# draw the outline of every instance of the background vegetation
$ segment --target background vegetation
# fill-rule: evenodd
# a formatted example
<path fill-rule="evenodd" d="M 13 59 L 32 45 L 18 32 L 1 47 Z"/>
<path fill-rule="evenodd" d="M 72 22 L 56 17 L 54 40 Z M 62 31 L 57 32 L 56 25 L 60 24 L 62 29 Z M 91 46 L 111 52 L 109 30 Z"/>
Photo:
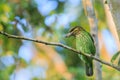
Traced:
<path fill-rule="evenodd" d="M 75 48 L 75 39 L 72 37 L 68 39 L 64 37 L 66 33 L 67 33 L 69 29 L 77 25 L 81 25 L 82 26 L 89 32 L 90 32 L 90 28 L 86 14 L 87 14 L 84 10 L 83 5 L 81 0 L 1 0 L 0 3 L 0 31 L 4 31 L 10 34 L 27 37 L 29 38 L 47 41 L 52 42 L 59 42 L 69 46 L 73 48 Z M 84 80 L 89 79 L 89 78 L 85 76 L 84 67 L 84 65 L 78 57 L 77 55 L 72 52 L 67 50 L 60 47 L 47 46 L 42 44 L 35 43 L 28 41 L 22 40 L 10 39 L 1 35 L 0 36 L 0 80 Z M 98 34 L 99 40 L 100 54 L 100 58 L 104 60 L 109 62 L 111 58 L 112 55 L 117 52 L 120 47 L 120 45 L 118 45 L 118 40 L 115 33 L 114 28 L 111 23 L 110 21 L 111 17 L 107 17 L 108 13 L 108 12 L 105 6 L 107 5 L 101 0 L 95 0 L 94 4 L 93 5 L 95 9 L 96 16 L 98 20 Z M 102 65 L 102 76 L 103 80 L 119 80 L 120 78 L 120 73 L 116 70 L 104 65 Z M 116 61 L 114 64 L 117 64 L 117 59 Z M 96 76 L 94 75 L 93 79 Z"/>

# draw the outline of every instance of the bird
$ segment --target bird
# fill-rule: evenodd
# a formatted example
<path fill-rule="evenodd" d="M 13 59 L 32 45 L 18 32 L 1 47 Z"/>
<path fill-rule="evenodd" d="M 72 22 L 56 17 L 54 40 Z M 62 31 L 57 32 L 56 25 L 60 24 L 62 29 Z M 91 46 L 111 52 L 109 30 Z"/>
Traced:
<path fill-rule="evenodd" d="M 67 38 L 72 36 L 75 37 L 76 41 L 76 50 L 82 53 L 92 55 L 94 56 L 96 52 L 96 48 L 94 44 L 94 40 L 89 32 L 86 31 L 83 27 L 79 26 L 76 26 L 71 29 L 69 31 L 66 35 L 66 39 Z M 79 54 L 78 55 L 83 62 L 85 63 L 86 75 L 90 77 L 91 76 L 93 76 L 93 59 L 89 57 Z"/>

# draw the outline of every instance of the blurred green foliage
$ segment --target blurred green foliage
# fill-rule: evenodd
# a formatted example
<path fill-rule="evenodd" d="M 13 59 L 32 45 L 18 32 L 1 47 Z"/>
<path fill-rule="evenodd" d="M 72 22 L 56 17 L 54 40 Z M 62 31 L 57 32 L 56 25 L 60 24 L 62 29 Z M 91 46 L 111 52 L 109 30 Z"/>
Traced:
<path fill-rule="evenodd" d="M 80 1 L 78 5 L 74 7 L 73 5 L 74 10 L 75 8 L 81 11 L 76 12 L 80 14 L 73 15 L 76 17 L 73 21 L 72 18 L 73 17 L 68 18 L 68 22 L 63 24 L 61 23 L 62 19 L 60 20 L 59 21 L 59 16 L 64 15 L 66 16 L 72 14 L 72 10 L 71 9 L 70 9 L 73 4 L 70 3 L 70 0 L 56 0 L 57 4 L 58 4 L 56 8 L 53 10 L 52 10 L 46 15 L 41 14 L 41 13 L 38 9 L 38 5 L 35 0 L 1 0 L 0 3 L 0 31 L 4 31 L 10 34 L 17 35 L 25 36 L 24 32 L 25 33 L 29 33 L 32 32 L 32 38 L 34 37 L 41 36 L 46 38 L 50 41 L 55 42 L 60 42 L 67 45 L 72 47 L 75 48 L 75 40 L 73 37 L 68 39 L 65 39 L 64 36 L 71 27 L 78 25 L 82 25 L 88 32 L 89 30 L 89 26 L 87 18 L 82 7 L 82 2 Z M 21 59 L 17 56 L 21 45 L 23 44 L 22 41 L 8 38 L 1 35 L 0 36 L 0 80 L 9 80 L 11 76 L 14 72 L 16 68 L 16 64 L 19 59 L 21 64 L 22 65 L 25 67 L 30 65 L 32 63 L 28 63 L 23 59 Z M 61 55 L 67 66 L 69 72 L 73 74 L 74 76 L 73 80 L 85 80 L 87 79 L 84 72 L 84 67 L 83 62 L 79 59 L 77 55 L 70 51 L 56 47 L 56 51 Z M 105 20 L 106 22 L 105 17 L 103 5 L 101 1 L 102 0 L 95 0 L 94 6 L 97 13 L 97 18 L 99 19 L 98 24 L 99 22 L 99 26 L 103 26 L 104 27 L 106 25 Z M 9 55 L 13 56 L 15 63 L 9 66 L 6 66 L 2 61 L 2 57 L 6 56 Z M 45 21 L 48 16 L 55 16 L 54 21 L 49 25 L 46 24 Z M 53 80 L 64 80 L 64 78 L 60 75 L 57 76 L 52 79 Z M 22 22 L 23 18 L 25 21 L 26 19 L 27 25 Z M 22 31 L 18 26 L 18 24 L 22 26 Z M 33 80 L 39 80 L 39 79 L 35 77 Z M 32 28 L 27 27 L 29 24 L 31 27 Z M 47 0 L 45 0 L 46 2 L 46 6 L 47 4 Z M 106 78 L 105 78 L 106 80 L 108 79 Z M 72 21 L 69 20 L 71 19 Z M 65 21 L 67 20 L 62 20 Z"/>

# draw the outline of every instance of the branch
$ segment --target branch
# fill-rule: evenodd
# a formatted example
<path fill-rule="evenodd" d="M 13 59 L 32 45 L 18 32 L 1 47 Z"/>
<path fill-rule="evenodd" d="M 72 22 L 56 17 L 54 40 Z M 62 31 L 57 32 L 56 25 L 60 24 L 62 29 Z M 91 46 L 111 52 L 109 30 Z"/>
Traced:
<path fill-rule="evenodd" d="M 114 22 L 116 26 L 117 31 L 119 39 L 120 42 L 120 14 L 119 16 L 120 12 L 120 9 L 117 7 L 120 7 L 120 1 L 118 0 L 109 0 L 109 7 L 111 11 Z M 119 43 L 119 45 L 120 45 L 120 44 Z"/>
<path fill-rule="evenodd" d="M 79 54 L 92 58 L 97 61 L 101 63 L 111 67 L 119 71 L 120 71 L 120 67 L 117 66 L 113 64 L 111 64 L 100 59 L 95 57 L 95 56 L 87 54 L 86 54 L 79 52 L 76 50 L 70 47 L 60 43 L 50 42 L 48 42 L 40 40 L 33 39 L 27 38 L 21 36 L 17 36 L 6 33 L 7 32 L 0 31 L 0 34 L 9 38 L 18 39 L 31 41 L 44 44 L 46 45 L 59 46 L 63 48 L 67 49 L 76 53 L 77 54 Z"/>

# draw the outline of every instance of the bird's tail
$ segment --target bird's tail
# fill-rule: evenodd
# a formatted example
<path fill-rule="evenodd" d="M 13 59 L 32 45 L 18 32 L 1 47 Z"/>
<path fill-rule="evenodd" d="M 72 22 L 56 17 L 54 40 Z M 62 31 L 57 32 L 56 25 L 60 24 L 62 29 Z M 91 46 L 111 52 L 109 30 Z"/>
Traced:
<path fill-rule="evenodd" d="M 86 71 L 86 75 L 88 76 L 92 76 L 93 74 L 93 65 L 91 60 L 91 63 L 85 63 Z"/>

